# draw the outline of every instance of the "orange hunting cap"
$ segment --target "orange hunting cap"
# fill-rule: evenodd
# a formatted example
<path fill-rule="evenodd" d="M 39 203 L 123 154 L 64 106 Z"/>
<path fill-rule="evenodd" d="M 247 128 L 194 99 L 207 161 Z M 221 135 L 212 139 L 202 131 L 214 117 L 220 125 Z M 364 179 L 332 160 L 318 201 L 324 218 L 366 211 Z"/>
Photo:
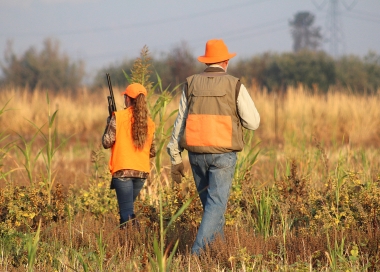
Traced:
<path fill-rule="evenodd" d="M 207 41 L 205 50 L 205 54 L 204 56 L 200 56 L 198 57 L 198 61 L 204 63 L 209 64 L 221 62 L 232 58 L 237 55 L 235 54 L 237 53 L 230 53 L 229 54 L 228 49 L 223 40 L 220 40 L 215 39 Z"/>
<path fill-rule="evenodd" d="M 139 94 L 143 94 L 145 97 L 147 94 L 147 92 L 144 86 L 138 83 L 132 83 L 134 84 L 130 84 L 122 94 L 123 95 L 127 95 L 132 98 L 136 98 Z"/>

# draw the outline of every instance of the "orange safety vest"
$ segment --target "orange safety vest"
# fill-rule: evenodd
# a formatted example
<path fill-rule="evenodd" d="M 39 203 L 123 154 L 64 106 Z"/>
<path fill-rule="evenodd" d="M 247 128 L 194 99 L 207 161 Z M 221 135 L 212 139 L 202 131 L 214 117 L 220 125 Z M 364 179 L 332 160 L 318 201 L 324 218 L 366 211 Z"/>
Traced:
<path fill-rule="evenodd" d="M 110 171 L 113 175 L 117 170 L 130 169 L 146 172 L 150 172 L 150 163 L 149 159 L 150 149 L 152 144 L 154 131 L 155 131 L 155 124 L 148 116 L 148 129 L 147 138 L 144 146 L 141 150 L 136 148 L 133 143 L 132 132 L 132 115 L 133 117 L 132 107 L 127 108 L 127 109 L 115 112 L 116 122 L 116 139 L 114 144 L 112 147 L 112 151 L 109 166 Z"/>

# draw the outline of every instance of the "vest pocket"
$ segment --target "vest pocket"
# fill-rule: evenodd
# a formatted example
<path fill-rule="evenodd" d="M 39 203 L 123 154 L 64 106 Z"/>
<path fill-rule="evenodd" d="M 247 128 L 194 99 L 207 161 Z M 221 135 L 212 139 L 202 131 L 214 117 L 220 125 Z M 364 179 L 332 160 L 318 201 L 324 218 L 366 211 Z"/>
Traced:
<path fill-rule="evenodd" d="M 228 147 L 232 147 L 232 120 L 231 116 L 218 115 L 196 114 L 189 114 L 186 123 L 186 141 L 187 145 L 192 146 L 203 146 Z"/>

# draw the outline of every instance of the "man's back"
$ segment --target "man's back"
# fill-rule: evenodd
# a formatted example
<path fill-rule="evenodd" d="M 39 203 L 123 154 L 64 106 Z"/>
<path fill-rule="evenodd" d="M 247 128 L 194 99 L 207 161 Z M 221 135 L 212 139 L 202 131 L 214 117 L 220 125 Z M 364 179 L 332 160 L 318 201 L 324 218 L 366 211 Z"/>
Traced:
<path fill-rule="evenodd" d="M 181 147 L 193 152 L 200 153 L 222 153 L 234 151 L 241 151 L 244 145 L 243 140 L 242 129 L 236 107 L 236 86 L 240 83 L 238 79 L 224 72 L 222 68 L 211 67 L 215 69 L 208 68 L 202 73 L 187 78 L 187 93 L 188 113 L 185 132 L 180 142 Z"/>

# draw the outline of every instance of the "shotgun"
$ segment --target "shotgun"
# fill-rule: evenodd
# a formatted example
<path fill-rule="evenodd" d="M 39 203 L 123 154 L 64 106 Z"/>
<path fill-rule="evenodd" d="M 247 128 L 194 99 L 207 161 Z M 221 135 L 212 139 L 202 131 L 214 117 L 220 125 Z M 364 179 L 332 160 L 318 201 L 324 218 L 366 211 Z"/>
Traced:
<path fill-rule="evenodd" d="M 117 111 L 116 106 L 116 105 L 113 92 L 111 80 L 110 76 L 107 72 L 106 74 L 107 80 L 110 94 L 111 95 L 107 96 L 108 104 L 109 117 L 110 115 L 111 117 L 113 112 Z"/>

